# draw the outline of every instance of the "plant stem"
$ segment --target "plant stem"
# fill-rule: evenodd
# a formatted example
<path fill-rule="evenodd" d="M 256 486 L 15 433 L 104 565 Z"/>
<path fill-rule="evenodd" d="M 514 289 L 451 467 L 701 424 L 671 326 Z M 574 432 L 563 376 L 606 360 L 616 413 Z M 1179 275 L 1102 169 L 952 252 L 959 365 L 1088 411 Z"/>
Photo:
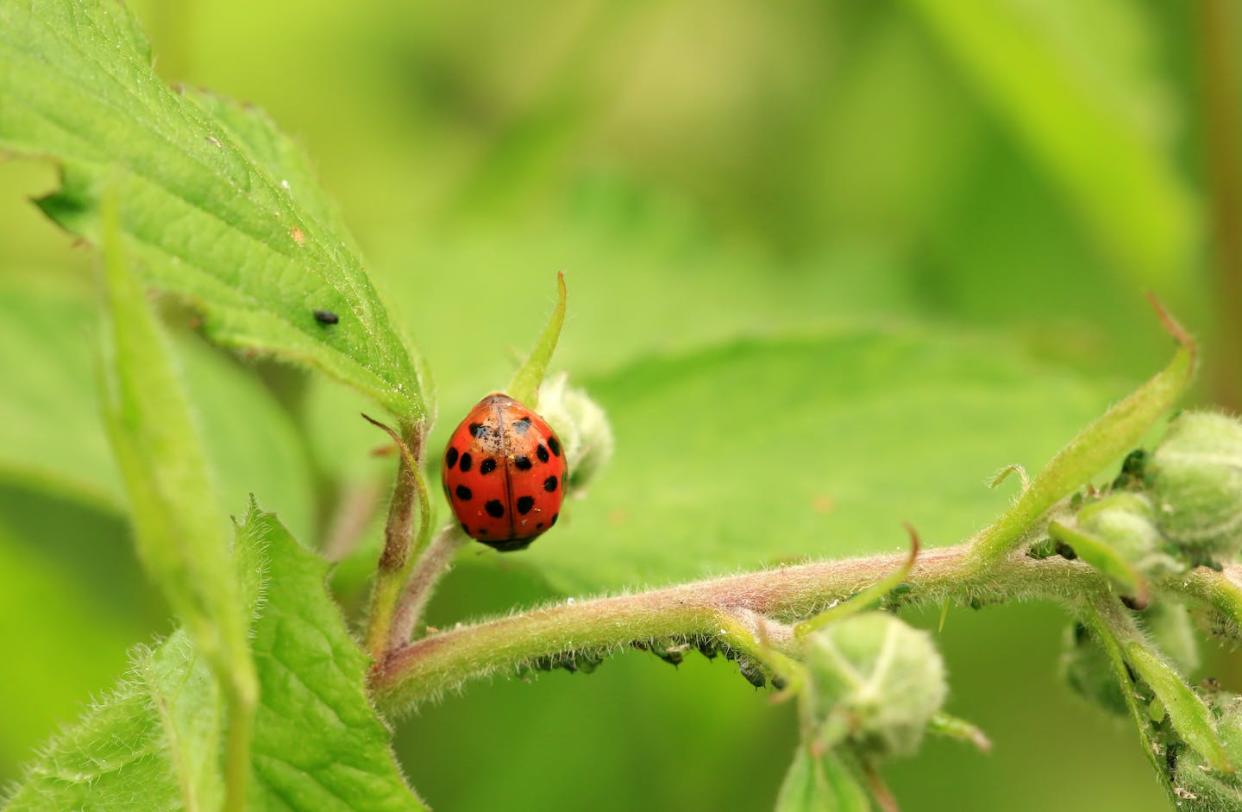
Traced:
<path fill-rule="evenodd" d="M 242 671 L 224 678 L 221 684 L 226 694 L 226 730 L 224 756 L 225 796 L 222 807 L 226 812 L 243 812 L 246 808 L 246 788 L 251 769 L 251 740 L 258 697 L 257 676 L 251 671 Z"/>
<path fill-rule="evenodd" d="M 1218 572 L 1202 567 L 1197 568 L 1176 579 L 1176 586 L 1183 595 L 1209 606 L 1222 613 L 1236 629 L 1242 629 L 1242 565 L 1227 566 L 1223 571 Z"/>
<path fill-rule="evenodd" d="M 576 652 L 602 653 L 627 647 L 633 643 L 672 638 L 721 637 L 721 613 L 738 615 L 747 611 L 788 622 L 805 618 L 864 589 L 903 563 L 906 553 L 805 564 L 676 586 L 644 593 L 565 603 L 444 631 L 394 650 L 373 672 L 372 687 L 377 705 L 387 713 L 398 713 L 470 680 L 497 672 L 513 672 L 537 658 L 570 655 Z M 1107 588 L 1107 579 L 1085 564 L 1058 559 L 1035 560 L 1016 555 L 1001 558 L 982 576 L 967 574 L 969 544 L 925 551 L 905 580 L 912 588 L 903 598 L 923 602 L 1020 599 L 1031 598 L 1065 602 Z"/>
<path fill-rule="evenodd" d="M 1238 354 L 1242 349 L 1242 149 L 1242 114 L 1238 107 L 1242 94 L 1242 80 L 1239 76 L 1235 39 L 1237 17 L 1236 4 L 1228 0 L 1199 0 L 1197 7 L 1201 83 L 1203 92 L 1201 127 L 1205 141 L 1206 182 L 1210 193 L 1211 258 L 1214 262 L 1217 316 L 1215 326 L 1221 351 L 1215 354 L 1211 378 L 1215 399 L 1219 405 L 1235 410 L 1242 406 L 1242 389 Z"/>
<path fill-rule="evenodd" d="M 457 552 L 471 540 L 458 525 L 450 525 L 441 529 L 416 562 L 397 605 L 388 639 L 388 650 L 392 651 L 408 643 L 440 578 L 447 573 Z"/>
<path fill-rule="evenodd" d="M 400 434 L 364 415 L 366 419 L 389 433 L 401 451 L 398 472 L 385 530 L 385 544 L 379 559 L 369 615 L 365 645 L 374 662 L 381 662 L 386 652 L 397 602 L 414 562 L 413 513 L 416 503 L 420 509 L 420 532 L 424 539 L 429 530 L 430 510 L 427 492 L 414 448 L 421 447 L 417 430 L 408 430 Z"/>
<path fill-rule="evenodd" d="M 1173 797 L 1162 755 L 1154 749 L 1150 729 L 1150 722 L 1145 709 L 1139 704 L 1124 653 L 1124 648 L 1127 643 L 1142 639 L 1142 635 L 1131 617 L 1116 599 L 1101 597 L 1095 600 L 1089 600 L 1081 616 L 1082 621 L 1106 652 L 1116 680 L 1138 732 L 1141 748 L 1171 800 L 1177 800 Z"/>

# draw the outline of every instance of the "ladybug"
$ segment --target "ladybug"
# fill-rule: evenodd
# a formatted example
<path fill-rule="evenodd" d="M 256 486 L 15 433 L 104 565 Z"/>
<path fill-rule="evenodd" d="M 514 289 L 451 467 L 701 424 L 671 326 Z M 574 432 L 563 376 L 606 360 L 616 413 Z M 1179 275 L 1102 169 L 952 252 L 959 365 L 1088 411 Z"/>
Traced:
<path fill-rule="evenodd" d="M 473 538 L 503 552 L 523 549 L 557 522 L 563 498 L 567 472 L 561 444 L 554 431 L 543 419 L 514 399 L 496 392 L 479 401 L 452 433 L 445 453 L 442 480 L 445 493 L 464 531 Z"/>

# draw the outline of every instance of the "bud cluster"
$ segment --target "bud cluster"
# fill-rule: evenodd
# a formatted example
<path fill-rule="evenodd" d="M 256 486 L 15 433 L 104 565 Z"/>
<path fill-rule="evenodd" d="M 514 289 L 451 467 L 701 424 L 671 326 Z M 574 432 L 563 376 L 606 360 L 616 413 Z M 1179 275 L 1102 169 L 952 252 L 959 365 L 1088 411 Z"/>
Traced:
<path fill-rule="evenodd" d="M 1126 458 L 1121 474 L 1104 493 L 1075 497 L 1071 521 L 1078 531 L 1102 543 L 1142 578 L 1158 581 L 1201 564 L 1216 568 L 1235 561 L 1242 550 L 1242 422 L 1225 415 L 1207 412 L 1185 412 L 1171 422 L 1164 437 L 1151 452 L 1136 451 Z M 1047 554 L 1052 547 L 1049 541 L 1033 547 L 1032 554 Z"/>
<path fill-rule="evenodd" d="M 809 675 L 813 719 L 820 729 L 821 742 L 832 746 L 845 745 L 869 759 L 916 752 L 928 723 L 941 709 L 947 693 L 944 664 L 929 635 L 884 612 L 867 612 L 842 620 L 812 634 L 806 641 L 805 660 Z"/>

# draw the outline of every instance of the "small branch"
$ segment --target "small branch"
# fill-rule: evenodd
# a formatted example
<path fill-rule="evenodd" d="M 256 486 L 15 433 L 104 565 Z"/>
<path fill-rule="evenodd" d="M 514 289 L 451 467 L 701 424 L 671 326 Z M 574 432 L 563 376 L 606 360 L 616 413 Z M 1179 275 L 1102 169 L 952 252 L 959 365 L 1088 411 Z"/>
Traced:
<path fill-rule="evenodd" d="M 905 527 L 909 535 L 911 548 L 907 559 L 894 571 L 877 581 L 848 600 L 827 609 L 817 615 L 798 624 L 794 630 L 796 637 L 800 639 L 814 632 L 871 606 L 882 599 L 903 582 L 912 570 L 917 560 L 921 547 L 921 541 L 915 529 L 907 523 Z"/>
<path fill-rule="evenodd" d="M 417 561 L 398 602 L 388 640 L 388 650 L 395 650 L 409 641 L 422 616 L 438 582 L 450 568 L 457 552 L 471 540 L 458 525 L 450 525 L 441 529 Z"/>
<path fill-rule="evenodd" d="M 1169 800 L 1176 805 L 1178 801 L 1164 756 L 1164 749 L 1153 737 L 1146 705 L 1141 703 L 1134 686 L 1134 679 L 1125 655 L 1126 646 L 1145 640 L 1132 615 L 1116 599 L 1109 596 L 1099 595 L 1086 602 L 1081 618 L 1108 656 L 1115 680 L 1120 688 L 1140 740 L 1140 747 L 1163 787 Z"/>
<path fill-rule="evenodd" d="M 1227 566 L 1221 573 L 1204 567 L 1198 567 L 1183 575 L 1171 579 L 1167 587 L 1185 596 L 1215 609 L 1227 618 L 1235 628 L 1242 629 L 1242 565 Z"/>
<path fill-rule="evenodd" d="M 603 653 L 650 640 L 718 635 L 722 613 L 752 612 L 783 621 L 797 621 L 860 591 L 899 567 L 909 554 L 900 554 L 805 564 L 677 586 L 639 594 L 569 602 L 441 632 L 397 649 L 373 672 L 372 687 L 378 706 L 387 713 L 398 713 L 473 679 L 497 672 L 512 672 L 535 659 L 582 651 Z M 968 544 L 925 551 L 905 580 L 912 588 L 903 598 L 923 602 L 991 600 L 1032 598 L 1068 602 L 1108 587 L 1105 578 L 1087 565 L 1058 558 L 1039 561 L 1016 555 L 998 559 L 984 576 L 967 574 Z"/>
<path fill-rule="evenodd" d="M 379 662 L 385 654 L 397 600 L 413 562 L 413 513 L 416 503 L 420 509 L 420 532 L 425 537 L 429 530 L 430 506 L 416 451 L 411 447 L 420 445 L 417 430 L 407 430 L 406 437 L 364 414 L 366 420 L 389 434 L 401 451 L 399 466 L 385 532 L 385 544 L 380 556 L 368 619 L 366 647 L 374 662 Z"/>

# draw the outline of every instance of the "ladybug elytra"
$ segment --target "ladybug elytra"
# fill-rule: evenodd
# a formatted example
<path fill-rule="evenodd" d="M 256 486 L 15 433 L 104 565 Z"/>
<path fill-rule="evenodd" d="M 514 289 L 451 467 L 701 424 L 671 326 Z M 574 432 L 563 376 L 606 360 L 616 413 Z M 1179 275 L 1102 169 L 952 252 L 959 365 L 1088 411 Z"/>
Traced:
<path fill-rule="evenodd" d="M 465 533 L 500 551 L 521 550 L 557 522 L 563 498 L 567 468 L 558 436 L 542 418 L 508 396 L 496 392 L 480 401 L 452 433 L 445 453 L 442 480 L 447 497 Z"/>

